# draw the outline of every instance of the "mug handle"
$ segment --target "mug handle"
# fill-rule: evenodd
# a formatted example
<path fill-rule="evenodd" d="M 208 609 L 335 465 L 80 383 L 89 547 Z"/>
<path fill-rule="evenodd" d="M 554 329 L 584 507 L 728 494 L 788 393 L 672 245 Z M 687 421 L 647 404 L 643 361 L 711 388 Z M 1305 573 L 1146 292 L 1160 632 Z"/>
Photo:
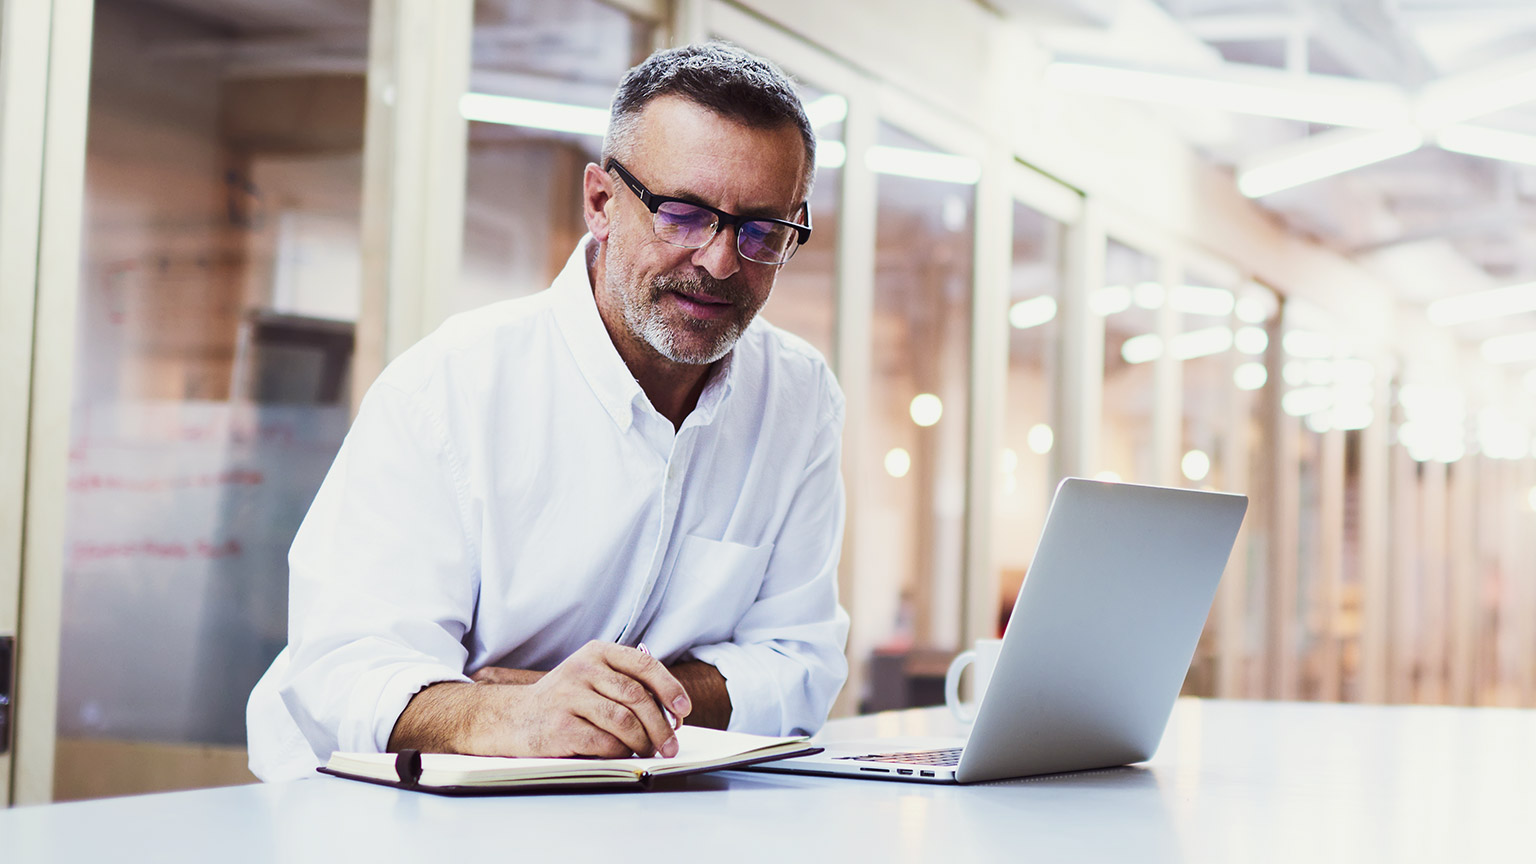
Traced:
<path fill-rule="evenodd" d="M 967 705 L 961 702 L 959 695 L 959 686 L 960 678 L 966 666 L 976 660 L 976 651 L 969 649 L 957 655 L 952 661 L 947 670 L 945 680 L 945 702 L 952 714 L 960 723 L 969 723 L 975 720 L 976 708 L 972 705 Z"/>

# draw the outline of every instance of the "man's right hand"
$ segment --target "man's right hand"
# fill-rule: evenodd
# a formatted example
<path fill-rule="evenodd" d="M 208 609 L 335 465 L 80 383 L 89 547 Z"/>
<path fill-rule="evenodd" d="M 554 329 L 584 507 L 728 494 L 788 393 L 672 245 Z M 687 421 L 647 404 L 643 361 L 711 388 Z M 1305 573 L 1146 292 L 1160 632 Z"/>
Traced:
<path fill-rule="evenodd" d="M 442 683 L 425 688 L 412 698 L 390 735 L 389 750 L 413 748 L 429 752 L 458 752 L 482 755 L 529 756 L 595 756 L 617 758 L 632 754 L 676 756 L 677 741 L 657 700 L 681 719 L 692 707 L 683 687 L 658 660 L 636 649 L 609 643 L 591 641 L 532 684 L 520 685 Z"/>

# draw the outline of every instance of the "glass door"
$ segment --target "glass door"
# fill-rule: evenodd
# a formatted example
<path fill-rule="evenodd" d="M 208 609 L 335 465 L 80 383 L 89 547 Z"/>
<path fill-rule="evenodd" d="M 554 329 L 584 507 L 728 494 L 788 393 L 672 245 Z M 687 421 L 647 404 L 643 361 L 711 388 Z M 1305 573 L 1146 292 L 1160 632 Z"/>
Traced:
<path fill-rule="evenodd" d="M 360 204 L 369 4 L 350 0 L 300 6 L 157 4 L 97 0 L 92 42 L 80 279 L 65 487 L 54 797 L 58 800 L 250 781 L 245 765 L 244 706 L 251 687 L 286 641 L 287 548 L 347 429 L 351 359 L 360 292 Z"/>
<path fill-rule="evenodd" d="M 881 124 L 876 145 L 866 155 L 868 167 L 877 174 L 876 261 L 872 326 L 873 378 L 868 452 L 851 455 L 863 509 L 854 516 L 857 542 L 859 642 L 853 645 L 852 662 L 869 665 L 863 711 L 942 703 L 943 670 L 958 647 L 965 508 L 965 479 L 971 348 L 971 309 L 976 189 L 980 165 L 971 157 L 945 152 L 891 125 Z"/>

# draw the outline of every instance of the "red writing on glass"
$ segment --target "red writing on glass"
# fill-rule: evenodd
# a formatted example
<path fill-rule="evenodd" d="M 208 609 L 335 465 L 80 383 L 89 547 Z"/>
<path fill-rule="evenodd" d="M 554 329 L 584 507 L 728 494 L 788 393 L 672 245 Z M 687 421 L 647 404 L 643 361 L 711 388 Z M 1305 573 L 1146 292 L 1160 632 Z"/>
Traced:
<path fill-rule="evenodd" d="M 209 560 L 236 557 L 242 554 L 242 546 L 236 538 L 218 542 L 199 540 L 193 542 L 148 540 L 118 543 L 93 543 L 83 542 L 73 544 L 70 551 L 70 563 L 76 565 L 111 560 L 142 558 L 165 560 Z"/>

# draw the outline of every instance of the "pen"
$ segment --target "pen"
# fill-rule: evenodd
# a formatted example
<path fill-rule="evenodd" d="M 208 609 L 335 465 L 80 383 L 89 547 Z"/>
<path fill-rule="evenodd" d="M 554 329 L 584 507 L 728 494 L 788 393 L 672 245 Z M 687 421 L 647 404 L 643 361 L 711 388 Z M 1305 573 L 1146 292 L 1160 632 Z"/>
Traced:
<path fill-rule="evenodd" d="M 681 724 L 677 717 L 662 705 L 658 698 L 657 704 L 662 710 L 667 721 L 672 729 L 677 729 Z M 644 643 L 642 642 L 636 646 L 639 651 L 648 656 L 653 656 Z"/>

